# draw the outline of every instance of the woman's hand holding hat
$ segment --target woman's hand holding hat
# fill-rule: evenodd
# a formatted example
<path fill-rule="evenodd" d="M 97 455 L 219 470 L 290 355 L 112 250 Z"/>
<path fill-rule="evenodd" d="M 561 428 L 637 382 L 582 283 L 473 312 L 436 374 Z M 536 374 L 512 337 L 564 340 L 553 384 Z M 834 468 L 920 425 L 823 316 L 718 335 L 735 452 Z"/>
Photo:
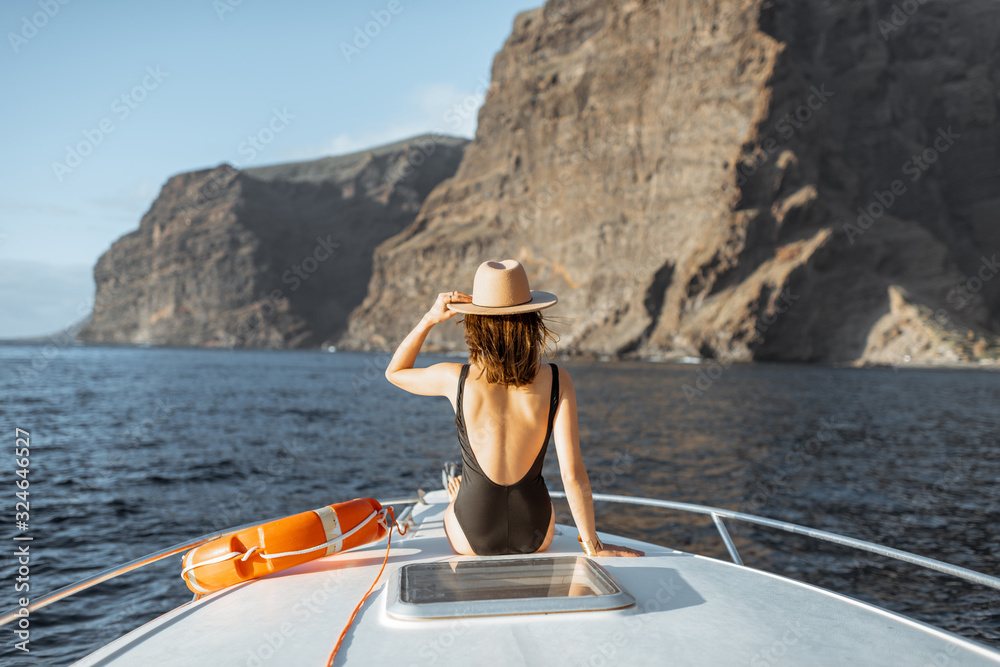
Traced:
<path fill-rule="evenodd" d="M 434 304 L 424 317 L 426 321 L 433 325 L 447 320 L 458 314 L 458 311 L 452 310 L 447 307 L 449 303 L 472 303 L 472 296 L 458 291 L 453 291 L 439 294 Z"/>

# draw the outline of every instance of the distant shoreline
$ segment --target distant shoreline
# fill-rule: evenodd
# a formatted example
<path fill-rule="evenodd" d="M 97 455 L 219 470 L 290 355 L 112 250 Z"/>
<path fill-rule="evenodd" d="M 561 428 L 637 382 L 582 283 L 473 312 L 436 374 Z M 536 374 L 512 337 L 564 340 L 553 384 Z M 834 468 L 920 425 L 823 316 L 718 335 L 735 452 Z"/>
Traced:
<path fill-rule="evenodd" d="M 0 339 L 0 346 L 32 346 L 41 347 L 53 345 L 59 348 L 107 348 L 132 349 L 229 351 L 234 352 L 299 352 L 333 354 L 392 354 L 384 350 L 338 349 L 332 352 L 323 347 L 295 348 L 229 348 L 221 346 L 195 346 L 149 345 L 103 343 L 86 343 L 75 341 L 69 344 L 61 344 L 55 341 L 58 333 L 51 336 L 20 339 Z M 942 361 L 938 362 L 912 361 L 895 365 L 891 364 L 847 361 L 839 362 L 819 362 L 763 360 L 726 362 L 723 367 L 771 365 L 785 366 L 798 365 L 821 368 L 872 369 L 959 370 L 977 370 L 1000 371 L 1000 360 L 984 359 L 977 361 Z M 586 361 L 605 363 L 623 363 L 634 362 L 664 364 L 682 366 L 710 367 L 724 365 L 714 359 L 685 356 L 653 355 L 619 356 L 588 353 L 559 353 L 553 358 L 557 360 Z M 465 356 L 461 350 L 426 349 L 421 351 L 421 355 L 452 357 Z"/>

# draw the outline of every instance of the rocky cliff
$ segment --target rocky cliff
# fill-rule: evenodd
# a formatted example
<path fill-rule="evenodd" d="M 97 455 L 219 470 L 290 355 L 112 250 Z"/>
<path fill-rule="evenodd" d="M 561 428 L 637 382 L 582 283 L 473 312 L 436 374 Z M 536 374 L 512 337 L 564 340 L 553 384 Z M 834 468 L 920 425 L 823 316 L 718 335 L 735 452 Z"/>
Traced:
<path fill-rule="evenodd" d="M 475 140 L 468 146 L 457 173 L 431 192 L 414 222 L 376 248 L 369 291 L 337 344 L 362 349 L 393 349 L 442 290 L 471 291 L 475 268 L 485 259 L 517 258 L 526 266 L 533 288 L 556 292 L 561 303 L 544 314 L 559 317 L 562 351 L 617 355 L 695 355 L 730 360 L 880 361 L 996 357 L 1000 324 L 1000 224 L 1000 127 L 997 116 L 1000 82 L 1000 4 L 991 0 L 837 3 L 816 0 L 554 0 L 516 17 L 511 35 L 495 61 Z M 463 348 L 461 328 L 448 323 L 431 331 L 426 348 Z"/>
<path fill-rule="evenodd" d="M 346 156 L 241 170 L 225 165 L 212 169 L 180 174 L 169 179 L 135 231 L 118 240 L 100 259 L 95 269 L 97 291 L 92 318 L 78 338 L 94 343 L 294 348 L 320 345 L 343 334 L 349 313 L 364 299 L 371 275 L 373 248 L 411 224 L 431 189 L 455 172 L 467 140 L 430 135 Z"/>

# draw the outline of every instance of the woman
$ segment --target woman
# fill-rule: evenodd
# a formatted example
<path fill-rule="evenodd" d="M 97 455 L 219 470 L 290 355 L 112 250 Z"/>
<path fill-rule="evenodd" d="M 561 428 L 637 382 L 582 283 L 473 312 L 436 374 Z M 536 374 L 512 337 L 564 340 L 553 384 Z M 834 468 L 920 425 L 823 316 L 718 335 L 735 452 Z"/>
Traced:
<path fill-rule="evenodd" d="M 580 454 L 575 393 L 569 373 L 552 364 L 540 369 L 540 357 L 545 340 L 552 336 L 538 311 L 558 302 L 554 294 L 530 290 L 524 269 L 517 260 L 485 261 L 476 272 L 472 296 L 457 291 L 439 294 L 437 300 L 396 351 L 385 373 L 388 381 L 414 394 L 448 397 L 455 411 L 464 471 L 449 484 L 450 503 L 445 514 L 445 530 L 454 551 L 467 555 L 493 555 L 545 551 L 552 541 L 555 522 L 554 510 L 541 471 L 550 435 L 554 435 L 561 475 L 584 553 L 594 556 L 643 556 L 643 551 L 601 543 L 596 533 L 590 483 Z M 463 312 L 470 364 L 440 363 L 424 369 L 412 366 L 430 328 Z"/>

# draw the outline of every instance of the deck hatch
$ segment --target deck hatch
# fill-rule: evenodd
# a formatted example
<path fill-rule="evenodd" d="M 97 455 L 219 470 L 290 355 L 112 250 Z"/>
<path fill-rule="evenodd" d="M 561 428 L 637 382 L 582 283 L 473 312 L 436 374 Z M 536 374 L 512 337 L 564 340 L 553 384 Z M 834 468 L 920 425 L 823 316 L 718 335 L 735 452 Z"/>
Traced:
<path fill-rule="evenodd" d="M 455 560 L 406 564 L 393 573 L 389 586 L 390 596 L 386 612 L 391 616 L 403 619 L 420 619 L 603 610 L 621 608 L 635 603 L 634 598 L 622 589 L 611 575 L 592 559 L 582 556 L 558 556 L 560 557 L 496 558 L 469 560 Z"/>

